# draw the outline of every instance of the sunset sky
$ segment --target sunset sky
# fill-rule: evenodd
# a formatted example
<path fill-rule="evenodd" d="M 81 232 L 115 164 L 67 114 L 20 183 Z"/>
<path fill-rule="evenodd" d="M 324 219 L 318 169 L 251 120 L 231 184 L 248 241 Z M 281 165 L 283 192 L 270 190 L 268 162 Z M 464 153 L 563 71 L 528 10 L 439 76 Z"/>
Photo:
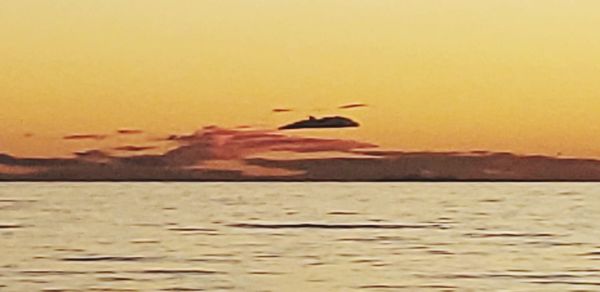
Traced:
<path fill-rule="evenodd" d="M 26 157 L 66 156 L 76 151 L 127 145 L 147 146 L 165 135 L 191 133 L 210 124 L 229 129 L 245 125 L 258 129 L 272 129 L 309 116 L 347 116 L 361 123 L 361 128 L 315 130 L 298 132 L 313 137 L 349 139 L 373 143 L 383 148 L 410 151 L 459 151 L 480 150 L 600 158 L 600 1 L 512 0 L 285 0 L 136 0 L 0 0 L 0 153 Z M 145 137 L 122 136 L 99 140 L 62 139 L 73 134 L 113 135 L 117 129 L 143 129 Z M 363 102 L 369 106 L 342 110 L 340 105 Z M 290 108 L 291 112 L 273 113 L 274 108 Z"/>

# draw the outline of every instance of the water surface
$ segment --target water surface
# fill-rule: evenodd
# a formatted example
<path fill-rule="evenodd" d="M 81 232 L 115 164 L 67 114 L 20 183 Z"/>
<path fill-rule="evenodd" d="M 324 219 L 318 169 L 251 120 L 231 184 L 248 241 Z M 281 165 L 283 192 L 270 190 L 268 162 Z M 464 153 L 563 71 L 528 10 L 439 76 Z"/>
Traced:
<path fill-rule="evenodd" d="M 0 183 L 0 291 L 544 291 L 600 291 L 600 184 L 425 183 Z"/>

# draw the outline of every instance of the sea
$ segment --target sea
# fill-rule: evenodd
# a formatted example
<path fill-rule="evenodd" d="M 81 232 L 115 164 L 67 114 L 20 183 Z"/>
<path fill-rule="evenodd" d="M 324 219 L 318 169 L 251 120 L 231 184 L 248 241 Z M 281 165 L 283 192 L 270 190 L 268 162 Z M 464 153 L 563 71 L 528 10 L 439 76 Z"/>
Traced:
<path fill-rule="evenodd" d="M 0 291 L 292 291 L 600 291 L 600 184 L 587 183 L 248 183 L 4 183 L 0 184 Z"/>

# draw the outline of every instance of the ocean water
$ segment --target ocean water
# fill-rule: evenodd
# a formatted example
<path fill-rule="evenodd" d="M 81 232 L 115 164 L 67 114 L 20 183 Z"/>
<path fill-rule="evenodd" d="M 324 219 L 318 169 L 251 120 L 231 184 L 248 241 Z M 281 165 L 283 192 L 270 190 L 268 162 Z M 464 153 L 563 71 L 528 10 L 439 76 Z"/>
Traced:
<path fill-rule="evenodd" d="M 0 183 L 0 291 L 540 291 L 600 291 L 600 184 L 540 183 L 138 183 Z"/>

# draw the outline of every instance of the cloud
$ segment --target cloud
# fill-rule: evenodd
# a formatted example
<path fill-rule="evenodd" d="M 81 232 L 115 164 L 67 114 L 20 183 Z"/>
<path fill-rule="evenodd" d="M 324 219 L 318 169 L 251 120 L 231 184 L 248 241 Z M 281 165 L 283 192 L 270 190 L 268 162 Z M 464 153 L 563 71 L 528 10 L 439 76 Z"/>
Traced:
<path fill-rule="evenodd" d="M 571 159 L 534 155 L 518 155 L 506 152 L 473 151 L 469 152 L 410 152 L 378 149 L 376 145 L 355 140 L 331 139 L 291 135 L 286 132 L 246 128 L 229 129 L 213 126 L 203 128 L 191 134 L 173 134 L 166 138 L 170 148 L 159 154 L 141 154 L 148 146 L 121 145 L 114 149 L 125 152 L 117 156 L 101 150 L 91 150 L 75 152 L 72 158 L 20 158 L 0 153 L 0 180 L 35 180 L 48 181 L 59 180 L 72 181 L 76 180 L 93 181 L 103 180 L 120 181 L 134 180 L 139 181 L 153 180 L 164 181 L 224 180 L 229 181 L 262 180 L 313 181 L 398 181 L 417 180 L 442 181 L 600 181 L 600 160 L 586 159 Z"/>
<path fill-rule="evenodd" d="M 144 131 L 136 129 L 119 129 L 118 131 L 117 129 L 117 133 L 123 135 L 130 135 L 143 134 L 144 132 Z"/>
<path fill-rule="evenodd" d="M 363 103 L 350 103 L 352 104 L 348 104 L 337 107 L 340 109 L 348 109 L 364 107 L 368 107 L 368 105 Z"/>
<path fill-rule="evenodd" d="M 156 149 L 156 147 L 154 146 L 139 146 L 131 145 L 127 145 L 125 146 L 121 146 L 113 148 L 113 150 L 131 152 L 136 152 L 154 149 Z"/>
<path fill-rule="evenodd" d="M 350 140 L 332 139 L 291 136 L 277 132 L 265 130 L 250 130 L 226 129 L 215 127 L 207 127 L 191 135 L 170 136 L 167 140 L 179 142 L 180 146 L 164 154 L 164 159 L 172 164 L 181 165 L 187 165 L 206 160 L 223 160 L 242 159 L 248 156 L 260 153 L 288 151 L 300 153 L 309 152 L 322 152 L 327 151 L 350 152 L 354 150 L 377 147 L 372 144 Z"/>
<path fill-rule="evenodd" d="M 177 180 L 239 180 L 262 179 L 269 177 L 285 177 L 299 173 L 298 171 L 264 167 L 246 164 L 245 159 L 258 154 L 283 152 L 288 153 L 317 153 L 326 152 L 347 153 L 352 156 L 351 151 L 377 147 L 373 144 L 349 140 L 316 138 L 287 135 L 273 130 L 260 130 L 244 128 L 228 129 L 211 126 L 186 135 L 177 134 L 169 135 L 166 140 L 174 144 L 171 149 L 161 154 L 144 155 L 132 154 L 114 156 L 101 150 L 90 150 L 75 152 L 73 158 L 54 158 L 38 159 L 13 157 L 9 155 L 0 155 L 0 162 L 6 173 L 0 173 L 0 179 L 5 180 Z M 136 152 L 150 149 L 150 147 L 127 145 L 111 149 L 126 152 Z M 24 172 L 23 168 L 36 168 L 36 172 Z M 9 168 L 12 173 L 8 173 Z"/>
<path fill-rule="evenodd" d="M 276 108 L 272 110 L 272 112 L 277 113 L 282 113 L 294 111 L 292 109 L 286 108 Z"/>
<path fill-rule="evenodd" d="M 100 150 L 86 150 L 84 151 L 80 151 L 74 152 L 74 155 L 78 157 L 106 157 L 107 155 L 106 153 Z"/>
<path fill-rule="evenodd" d="M 286 125 L 279 128 L 281 130 L 304 129 L 311 128 L 333 128 L 356 127 L 360 127 L 359 123 L 345 117 L 336 116 L 332 117 L 316 118 L 311 116 L 308 120 L 303 120 Z"/>
<path fill-rule="evenodd" d="M 103 139 L 107 138 L 107 135 L 94 134 L 69 134 L 71 135 L 64 136 L 63 139 L 68 140 L 103 140 Z"/>

